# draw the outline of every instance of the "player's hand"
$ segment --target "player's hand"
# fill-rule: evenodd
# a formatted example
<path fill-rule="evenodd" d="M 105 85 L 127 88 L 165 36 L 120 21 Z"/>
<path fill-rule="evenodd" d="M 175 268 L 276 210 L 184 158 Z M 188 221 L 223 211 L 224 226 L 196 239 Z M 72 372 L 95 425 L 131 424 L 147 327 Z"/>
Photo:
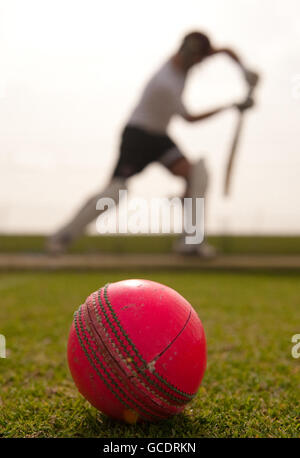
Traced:
<path fill-rule="evenodd" d="M 257 83 L 259 79 L 259 75 L 256 72 L 245 69 L 244 71 L 244 75 L 246 80 L 248 84 L 248 85 L 253 87 L 256 86 Z"/>
<path fill-rule="evenodd" d="M 234 103 L 236 104 L 232 105 L 240 111 L 244 111 L 253 107 L 254 105 L 254 99 L 251 97 L 250 96 L 247 100 L 240 103 Z"/>

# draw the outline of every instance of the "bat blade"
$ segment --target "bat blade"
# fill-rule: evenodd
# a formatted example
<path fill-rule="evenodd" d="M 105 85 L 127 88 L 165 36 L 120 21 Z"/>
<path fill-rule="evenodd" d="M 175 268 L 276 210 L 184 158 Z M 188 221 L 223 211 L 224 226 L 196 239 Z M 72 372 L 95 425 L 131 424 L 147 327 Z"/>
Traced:
<path fill-rule="evenodd" d="M 235 157 L 241 135 L 242 127 L 243 127 L 244 113 L 240 111 L 238 118 L 232 143 L 230 151 L 229 157 L 226 168 L 224 187 L 223 193 L 224 197 L 229 195 L 233 166 Z"/>
<path fill-rule="evenodd" d="M 244 111 L 240 111 L 237 123 L 235 130 L 233 141 L 231 147 L 229 156 L 226 169 L 224 186 L 223 195 L 228 196 L 229 194 L 232 174 L 233 166 L 237 151 L 242 129 L 244 117 Z M 245 102 L 250 98 L 251 98 L 258 81 L 258 74 L 256 81 L 250 86 L 248 90 L 247 97 L 245 98 Z"/>

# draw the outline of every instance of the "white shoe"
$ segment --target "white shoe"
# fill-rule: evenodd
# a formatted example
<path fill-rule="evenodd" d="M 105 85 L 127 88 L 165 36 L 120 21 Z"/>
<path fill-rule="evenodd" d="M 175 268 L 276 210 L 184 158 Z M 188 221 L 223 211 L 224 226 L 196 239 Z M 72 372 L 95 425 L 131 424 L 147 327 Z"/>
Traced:
<path fill-rule="evenodd" d="M 207 259 L 212 259 L 217 256 L 217 250 L 212 246 L 206 242 L 202 242 L 201 244 L 186 244 L 183 237 L 180 237 L 174 244 L 173 249 L 175 253 L 182 255 L 187 255 L 198 256 Z"/>

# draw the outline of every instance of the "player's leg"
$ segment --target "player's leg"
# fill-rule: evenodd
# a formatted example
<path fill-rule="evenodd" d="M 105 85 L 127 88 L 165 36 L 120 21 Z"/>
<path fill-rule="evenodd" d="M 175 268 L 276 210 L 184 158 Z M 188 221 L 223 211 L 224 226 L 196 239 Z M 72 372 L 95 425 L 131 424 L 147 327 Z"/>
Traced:
<path fill-rule="evenodd" d="M 97 193 L 90 197 L 69 222 L 50 237 L 47 242 L 47 251 L 53 254 L 64 252 L 72 242 L 78 238 L 83 234 L 86 227 L 89 224 L 98 217 L 102 213 L 96 207 L 98 200 L 102 198 L 110 198 L 114 200 L 117 205 L 119 201 L 119 191 L 126 189 L 126 179 L 123 177 L 113 177 L 106 187 L 102 191 Z"/>
<path fill-rule="evenodd" d="M 130 177 L 140 172 L 152 160 L 151 151 L 152 151 L 151 144 L 152 137 L 148 134 L 137 128 L 126 126 L 123 132 L 121 141 L 119 158 L 112 176 L 111 180 L 104 190 L 90 197 L 84 205 L 79 210 L 71 220 L 71 221 L 49 238 L 47 242 L 47 251 L 53 254 L 60 253 L 66 250 L 73 241 L 82 235 L 87 225 L 97 218 L 101 213 L 96 207 L 98 200 L 102 198 L 110 198 L 114 200 L 117 205 L 119 202 L 119 191 L 127 189 L 126 182 Z"/>
<path fill-rule="evenodd" d="M 184 196 L 192 199 L 192 203 L 191 207 L 187 207 L 185 212 L 186 226 L 192 224 L 194 225 L 196 221 L 196 198 L 206 198 L 208 185 L 208 173 L 204 159 L 200 159 L 194 163 L 192 163 L 174 146 L 170 151 L 163 155 L 160 161 L 163 165 L 165 165 L 172 174 L 184 178 L 186 182 L 186 188 Z M 196 254 L 208 258 L 214 257 L 216 254 L 216 250 L 205 241 L 199 244 L 187 244 L 186 241 L 187 234 L 183 232 L 183 233 L 176 242 L 174 248 L 176 252 L 183 254 Z"/>

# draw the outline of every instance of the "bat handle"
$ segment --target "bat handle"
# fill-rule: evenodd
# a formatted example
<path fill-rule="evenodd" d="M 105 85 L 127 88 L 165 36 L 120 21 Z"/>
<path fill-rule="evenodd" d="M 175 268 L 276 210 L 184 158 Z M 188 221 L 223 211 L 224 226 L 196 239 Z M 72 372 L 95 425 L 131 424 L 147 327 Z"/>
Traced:
<path fill-rule="evenodd" d="M 257 81 L 255 84 L 249 85 L 248 91 L 246 99 L 247 100 L 252 97 L 254 90 L 257 84 Z"/>

